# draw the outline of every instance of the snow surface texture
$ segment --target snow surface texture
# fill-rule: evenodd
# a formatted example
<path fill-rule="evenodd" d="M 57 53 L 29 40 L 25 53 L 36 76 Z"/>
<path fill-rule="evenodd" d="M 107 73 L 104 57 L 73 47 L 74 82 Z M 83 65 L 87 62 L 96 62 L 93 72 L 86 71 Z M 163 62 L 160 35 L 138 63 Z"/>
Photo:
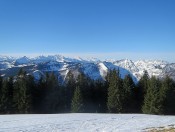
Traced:
<path fill-rule="evenodd" d="M 71 71 L 74 75 L 78 75 L 81 71 L 82 72 L 87 75 L 92 79 L 100 79 L 104 80 L 105 77 L 107 73 L 110 69 L 115 69 L 120 70 L 121 77 L 123 78 L 128 74 L 130 74 L 135 82 L 136 82 L 140 79 L 144 72 L 144 69 L 148 71 L 149 76 L 153 76 L 153 75 L 157 77 L 162 78 L 168 75 L 172 78 L 175 79 L 175 64 L 173 63 L 169 63 L 165 61 L 155 60 L 144 60 L 134 61 L 126 59 L 120 60 L 108 60 L 104 61 L 94 58 L 83 59 L 79 57 L 74 58 L 70 58 L 59 55 L 37 56 L 32 58 L 24 56 L 25 57 L 17 57 L 1 56 L 0 54 L 0 75 L 3 76 L 11 76 L 16 75 L 20 68 L 24 68 L 28 73 L 34 75 L 36 79 L 38 79 L 42 76 L 43 76 L 45 72 L 53 72 L 60 78 L 64 81 L 68 72 Z"/>
<path fill-rule="evenodd" d="M 144 131 L 148 128 L 157 127 L 166 127 L 175 125 L 175 116 L 158 116 L 154 115 L 134 114 L 44 114 L 46 115 L 38 114 L 31 115 L 33 114 L 29 115 L 0 115 L 0 132 L 64 132 L 117 132 L 140 132 Z"/>

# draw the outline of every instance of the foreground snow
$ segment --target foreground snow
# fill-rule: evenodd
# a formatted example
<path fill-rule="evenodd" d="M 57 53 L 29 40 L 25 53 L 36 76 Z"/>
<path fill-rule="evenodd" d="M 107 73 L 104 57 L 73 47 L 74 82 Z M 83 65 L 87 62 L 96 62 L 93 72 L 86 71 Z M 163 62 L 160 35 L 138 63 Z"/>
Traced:
<path fill-rule="evenodd" d="M 159 116 L 153 115 L 131 114 L 45 114 L 47 115 L 39 114 L 33 114 L 29 115 L 0 115 L 0 132 L 25 132 L 58 132 L 62 131 L 71 132 L 103 132 L 114 131 L 116 132 L 121 131 L 132 132 L 141 131 L 145 131 L 146 128 L 157 127 L 163 126 L 164 127 L 175 125 L 175 116 Z"/>

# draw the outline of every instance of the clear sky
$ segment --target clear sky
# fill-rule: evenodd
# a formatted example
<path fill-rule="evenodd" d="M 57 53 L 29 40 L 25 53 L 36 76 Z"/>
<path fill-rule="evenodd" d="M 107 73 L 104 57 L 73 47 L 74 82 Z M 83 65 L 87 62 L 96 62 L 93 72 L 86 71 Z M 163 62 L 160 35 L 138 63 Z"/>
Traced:
<path fill-rule="evenodd" d="M 166 59 L 172 61 L 175 57 L 175 0 L 0 0 L 0 54 L 47 54 L 51 53 L 56 54 L 85 55 L 94 55 L 94 57 L 100 56 L 104 57 L 140 59 Z"/>

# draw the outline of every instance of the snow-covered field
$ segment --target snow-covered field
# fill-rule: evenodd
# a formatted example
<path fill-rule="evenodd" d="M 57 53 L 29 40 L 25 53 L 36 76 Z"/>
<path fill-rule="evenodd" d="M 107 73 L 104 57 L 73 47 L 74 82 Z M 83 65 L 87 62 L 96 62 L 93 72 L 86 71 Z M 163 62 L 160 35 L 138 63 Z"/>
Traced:
<path fill-rule="evenodd" d="M 107 132 L 111 131 L 118 132 L 122 131 L 130 132 L 145 131 L 146 128 L 159 127 L 163 126 L 164 127 L 173 126 L 174 128 L 175 122 L 175 116 L 158 116 L 154 115 L 132 114 L 44 114 L 46 115 L 40 114 L 33 114 L 29 115 L 0 115 L 0 132 L 64 132 Z"/>

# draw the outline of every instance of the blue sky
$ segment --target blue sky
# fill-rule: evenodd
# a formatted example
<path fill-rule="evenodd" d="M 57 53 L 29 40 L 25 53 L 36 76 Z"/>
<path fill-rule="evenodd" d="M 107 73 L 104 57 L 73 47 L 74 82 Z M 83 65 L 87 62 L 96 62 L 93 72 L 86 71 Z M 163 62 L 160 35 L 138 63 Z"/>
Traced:
<path fill-rule="evenodd" d="M 174 60 L 175 52 L 175 0 L 0 0 L 0 54 L 64 54 L 84 56 L 87 55 L 94 55 L 94 57 L 118 58 L 145 59 L 159 59 Z"/>

